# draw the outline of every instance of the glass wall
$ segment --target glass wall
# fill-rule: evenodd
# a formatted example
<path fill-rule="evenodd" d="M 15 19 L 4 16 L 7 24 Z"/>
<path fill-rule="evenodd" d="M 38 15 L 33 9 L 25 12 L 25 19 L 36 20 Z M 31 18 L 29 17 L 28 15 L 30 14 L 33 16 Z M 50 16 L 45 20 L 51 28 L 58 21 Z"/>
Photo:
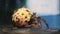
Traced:
<path fill-rule="evenodd" d="M 37 15 L 41 16 L 46 19 L 50 27 L 54 27 L 59 28 L 60 26 L 60 20 L 59 16 L 60 18 L 59 12 L 59 8 L 60 10 L 59 5 L 59 0 L 27 0 L 26 5 L 27 3 L 27 8 L 31 9 L 33 11 L 31 12 L 36 12 L 37 14 Z"/>

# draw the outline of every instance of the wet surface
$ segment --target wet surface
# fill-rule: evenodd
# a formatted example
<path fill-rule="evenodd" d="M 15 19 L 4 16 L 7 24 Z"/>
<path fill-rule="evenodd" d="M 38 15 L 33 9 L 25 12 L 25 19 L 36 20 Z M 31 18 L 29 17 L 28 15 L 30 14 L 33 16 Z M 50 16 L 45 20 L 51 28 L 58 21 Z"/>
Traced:
<path fill-rule="evenodd" d="M 11 27 L 0 27 L 0 34 L 60 34 L 60 30 L 56 28 L 45 29 L 45 28 L 40 29 L 38 28 L 23 28 Z"/>

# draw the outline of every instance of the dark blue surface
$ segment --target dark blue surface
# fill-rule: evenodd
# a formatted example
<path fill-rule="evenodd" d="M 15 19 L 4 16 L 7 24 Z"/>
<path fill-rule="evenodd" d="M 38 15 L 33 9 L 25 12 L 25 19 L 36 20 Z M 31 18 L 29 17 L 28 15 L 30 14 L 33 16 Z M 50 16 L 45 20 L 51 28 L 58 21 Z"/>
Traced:
<path fill-rule="evenodd" d="M 45 18 L 48 23 L 50 27 L 56 28 L 60 28 L 60 15 L 51 15 L 49 16 L 43 16 L 41 17 Z M 45 28 L 45 24 L 43 23 L 42 24 Z"/>

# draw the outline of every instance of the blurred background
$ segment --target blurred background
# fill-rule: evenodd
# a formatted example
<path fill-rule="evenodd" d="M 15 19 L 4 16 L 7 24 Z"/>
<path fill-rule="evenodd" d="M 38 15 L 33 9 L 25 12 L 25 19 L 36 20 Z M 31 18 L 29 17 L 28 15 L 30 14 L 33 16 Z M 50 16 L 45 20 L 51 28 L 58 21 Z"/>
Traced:
<path fill-rule="evenodd" d="M 60 28 L 60 0 L 0 0 L 0 25 L 8 24 L 12 24 L 11 18 L 11 14 L 12 15 L 14 10 L 19 9 L 17 8 L 25 7 L 29 9 L 33 12 L 36 12 L 38 16 L 43 16 L 41 17 L 45 18 L 48 23 L 50 27 Z M 42 24 L 45 28 L 45 24 L 43 23 Z"/>

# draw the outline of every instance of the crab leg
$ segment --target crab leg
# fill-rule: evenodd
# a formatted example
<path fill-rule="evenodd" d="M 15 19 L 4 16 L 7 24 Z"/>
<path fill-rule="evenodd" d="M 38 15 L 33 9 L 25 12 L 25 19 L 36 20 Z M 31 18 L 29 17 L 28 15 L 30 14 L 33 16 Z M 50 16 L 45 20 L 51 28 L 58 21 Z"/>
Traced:
<path fill-rule="evenodd" d="M 45 19 L 44 18 L 40 19 L 46 24 L 47 28 L 49 28 L 49 26 Z"/>
<path fill-rule="evenodd" d="M 41 21 L 40 23 L 37 19 L 36 23 L 40 29 L 41 27 L 42 29 L 42 26 Z"/>

